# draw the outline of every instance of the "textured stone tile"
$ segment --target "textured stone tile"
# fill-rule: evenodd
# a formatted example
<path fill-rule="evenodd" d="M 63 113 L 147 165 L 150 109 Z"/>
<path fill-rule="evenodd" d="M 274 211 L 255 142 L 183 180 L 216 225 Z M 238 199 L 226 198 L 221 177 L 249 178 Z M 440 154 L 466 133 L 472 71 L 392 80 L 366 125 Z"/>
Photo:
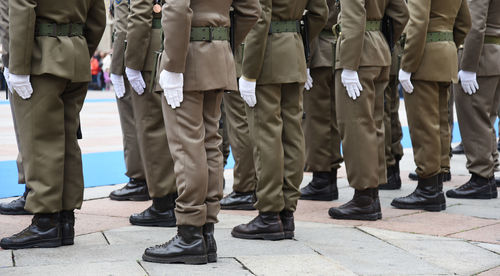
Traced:
<path fill-rule="evenodd" d="M 483 272 L 477 275 L 480 276 L 496 276 L 500 275 L 500 266 L 493 268 L 489 270 Z"/>
<path fill-rule="evenodd" d="M 224 275 L 253 275 L 247 269 L 243 268 L 243 266 L 233 258 L 218 258 L 218 261 L 215 263 L 210 263 L 202 265 L 169 264 L 161 264 L 142 261 L 141 260 L 141 264 L 150 276 L 177 275 L 211 275 L 215 276 Z"/>
<path fill-rule="evenodd" d="M 102 231 L 110 229 L 117 228 L 130 225 L 128 218 L 96 215 L 90 215 L 82 213 L 76 213 L 75 229 L 76 235 L 80 235 Z"/>
<path fill-rule="evenodd" d="M 0 215 L 0 237 L 7 237 L 19 232 L 31 224 L 32 215 L 13 216 L 7 215 Z"/>
<path fill-rule="evenodd" d="M 146 273 L 137 262 L 131 261 L 126 262 L 94 262 L 90 263 L 82 262 L 78 262 L 71 264 L 58 264 L 42 266 L 16 267 L 4 269 L 0 268 L 0 274 L 4 276 L 17 275 L 21 275 L 26 276 L 30 275 L 37 276 L 42 275 L 61 276 L 72 275 L 76 276 L 99 275 L 120 275 L 141 276 L 146 275 Z"/>
<path fill-rule="evenodd" d="M 500 246 L 499 244 L 481 243 L 477 242 L 473 242 L 471 243 L 475 245 L 491 251 L 496 253 L 500 255 Z"/>
<path fill-rule="evenodd" d="M 331 259 L 317 254 L 312 255 L 262 256 L 254 256 L 238 257 L 238 260 L 242 263 L 251 271 L 256 275 L 347 275 L 356 275 L 351 271 L 342 266 L 338 263 Z"/>
<path fill-rule="evenodd" d="M 480 208 L 476 208 L 479 206 L 471 205 L 464 205 L 468 202 L 466 200 L 463 204 L 451 206 L 446 209 L 446 213 L 462 215 L 481 218 L 490 219 L 495 219 L 499 220 L 500 218 L 500 212 L 498 211 L 498 207 L 483 206 Z"/>
<path fill-rule="evenodd" d="M 493 225 L 482 227 L 475 229 L 467 231 L 457 233 L 450 236 L 451 237 L 459 238 L 467 240 L 484 242 L 489 243 L 493 243 L 500 244 L 500 222 Z"/>
<path fill-rule="evenodd" d="M 149 227 L 131 226 L 105 231 L 104 234 L 111 245 L 141 244 L 145 247 L 144 248 L 155 245 L 164 243 L 168 241 L 174 236 L 176 235 L 177 228 L 175 227 L 170 228 L 160 227 Z"/>
<path fill-rule="evenodd" d="M 86 234 L 78 236 L 75 237 L 75 243 L 72 247 L 85 246 L 83 247 L 92 246 L 104 246 L 108 244 L 105 238 L 101 232 L 95 232 L 97 233 Z"/>
<path fill-rule="evenodd" d="M 94 199 L 107 198 L 111 192 L 117 189 L 119 189 L 126 185 L 126 183 L 121 184 L 111 185 L 106 186 L 102 186 L 86 188 L 84 191 L 84 199 L 85 201 Z"/>
<path fill-rule="evenodd" d="M 357 227 L 361 230 L 382 240 L 388 241 L 391 240 L 440 240 L 438 241 L 448 240 L 453 241 L 458 239 L 443 237 L 426 235 L 418 234 L 414 234 L 402 232 L 393 231 L 362 226 L 363 227 Z"/>
<path fill-rule="evenodd" d="M 2 268 L 11 267 L 13 266 L 12 257 L 12 251 L 10 250 L 1 250 L 0 248 L 0 274 L 2 274 L 1 271 Z"/>
<path fill-rule="evenodd" d="M 120 217 L 129 218 L 131 214 L 135 213 L 139 213 L 151 206 L 152 202 L 150 201 L 143 201 L 139 202 L 133 201 L 114 201 L 107 198 L 103 198 L 105 199 L 100 199 L 84 201 L 82 209 L 77 211 L 77 213 L 82 214 L 94 215 L 105 216 Z"/>

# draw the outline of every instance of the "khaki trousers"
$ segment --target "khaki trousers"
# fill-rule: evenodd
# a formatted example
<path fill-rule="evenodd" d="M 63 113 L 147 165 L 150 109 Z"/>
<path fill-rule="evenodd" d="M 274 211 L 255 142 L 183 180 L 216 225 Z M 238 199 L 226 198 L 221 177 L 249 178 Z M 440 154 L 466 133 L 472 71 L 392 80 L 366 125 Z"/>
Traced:
<path fill-rule="evenodd" d="M 413 147 L 414 159 L 417 167 L 416 172 L 420 178 L 428 178 L 440 173 L 449 171 L 450 165 L 449 149 L 450 145 L 450 129 L 448 121 L 448 98 L 450 83 L 416 80 L 412 80 L 414 90 L 412 94 L 404 93 L 405 104 L 411 140 Z"/>
<path fill-rule="evenodd" d="M 286 84 L 273 84 L 257 85 L 256 90 L 257 103 L 248 113 L 250 133 L 255 144 L 254 160 L 257 177 L 256 195 L 257 199 L 255 206 L 260 212 L 279 212 L 283 210 L 295 211 L 300 194 L 299 188 L 303 177 L 304 159 L 304 138 L 301 123 L 303 112 L 302 104 L 304 83 L 288 83 Z"/>
<path fill-rule="evenodd" d="M 223 96 L 224 107 L 226 115 L 226 124 L 228 132 L 229 141 L 235 162 L 233 173 L 234 177 L 233 190 L 237 192 L 250 192 L 255 191 L 256 183 L 256 174 L 254 166 L 253 153 L 253 144 L 250 137 L 249 127 L 245 107 L 246 104 L 238 92 L 234 92 L 226 93 Z"/>
<path fill-rule="evenodd" d="M 309 91 L 304 90 L 304 98 L 303 103 L 305 115 L 305 119 L 301 122 L 304 130 L 305 142 L 306 171 L 319 172 L 329 172 L 333 169 L 338 169 L 343 160 L 340 150 L 341 139 L 337 124 L 335 97 L 335 91 L 334 76 L 331 67 L 321 67 L 317 68 L 312 68 L 310 72 L 313 80 L 313 88 Z"/>
<path fill-rule="evenodd" d="M 384 120 L 385 142 L 385 149 L 386 167 L 393 166 L 403 157 L 403 148 L 401 144 L 402 137 L 403 137 L 401 125 L 399 118 L 399 104 L 400 102 L 399 95 L 397 77 L 394 75 L 390 75 L 389 83 L 384 92 Z"/>
<path fill-rule="evenodd" d="M 385 143 L 384 136 L 384 125 L 383 121 L 384 109 L 384 91 L 387 86 L 389 78 L 389 67 L 359 67 L 358 72 L 359 79 L 363 88 L 361 92 L 360 97 L 354 100 L 349 97 L 346 90 L 341 81 L 341 76 L 342 70 L 336 70 L 335 75 L 337 116 L 342 142 L 344 157 L 349 185 L 358 190 L 364 190 L 368 188 L 376 188 L 379 184 L 386 183 Z"/>
<path fill-rule="evenodd" d="M 31 75 L 31 81 L 33 92 L 32 97 L 25 101 L 16 94 L 13 95 L 15 118 L 18 129 L 20 146 L 27 186 L 32 190 L 28 193 L 25 209 L 34 213 L 53 213 L 65 210 L 71 210 L 81 208 L 84 187 L 83 178 L 81 152 L 78 144 L 76 135 L 79 122 L 79 114 L 86 96 L 88 83 L 73 83 L 65 79 L 46 74 L 44 75 Z"/>
<path fill-rule="evenodd" d="M 218 133 L 218 128 L 221 111 L 222 91 L 185 91 L 180 108 L 173 109 L 168 105 L 164 97 L 162 97 L 163 112 L 169 145 L 174 160 L 178 194 L 175 211 L 178 225 L 202 226 L 206 223 L 218 223 L 217 216 L 221 206 L 219 202 L 223 195 L 222 187 L 223 175 L 223 157 L 219 147 L 222 141 L 221 137 Z"/>
<path fill-rule="evenodd" d="M 145 180 L 146 178 L 143 167 L 143 161 L 140 152 L 138 141 L 134 111 L 132 101 L 132 94 L 135 93 L 126 79 L 125 81 L 125 95 L 121 98 L 117 98 L 117 103 L 121 126 L 123 137 L 124 157 L 126 169 L 125 175 L 130 178 Z"/>
<path fill-rule="evenodd" d="M 165 125 L 162 114 L 161 93 L 151 92 L 149 87 L 151 76 L 151 72 L 142 72 L 143 77 L 146 84 L 145 92 L 139 96 L 135 91 L 131 90 L 132 100 L 137 137 L 140 152 L 143 162 L 143 168 L 145 175 L 150 197 L 155 198 L 159 198 L 176 192 L 174 166 L 167 139 L 165 129 Z"/>
<path fill-rule="evenodd" d="M 15 134 L 16 138 L 16 142 L 18 147 L 19 152 L 16 159 L 16 163 L 18 170 L 18 184 L 24 184 L 26 183 L 25 179 L 21 153 L 20 146 L 19 136 L 18 132 L 17 125 L 15 118 L 15 113 L 14 111 L 15 107 L 13 103 L 13 94 L 11 94 L 9 98 L 14 127 Z M 10 93 L 7 87 L 6 89 L 6 93 Z"/>
<path fill-rule="evenodd" d="M 500 76 L 489 76 L 487 77 L 478 77 L 479 90 L 475 94 L 471 95 L 465 94 L 460 84 L 454 85 L 458 121 L 463 144 L 467 160 L 466 166 L 470 173 L 474 173 L 486 178 L 490 178 L 494 173 L 494 155 L 497 151 L 496 137 L 494 125 L 497 115 L 497 110 L 500 103 Z"/>
<path fill-rule="evenodd" d="M 219 134 L 222 138 L 222 142 L 220 146 L 220 151 L 222 152 L 223 156 L 223 163 L 224 167 L 226 166 L 228 157 L 229 157 L 230 153 L 230 146 L 228 130 L 227 123 L 225 108 L 224 109 L 225 104 L 222 100 L 221 107 L 221 116 L 219 122 L 219 127 L 218 132 Z"/>

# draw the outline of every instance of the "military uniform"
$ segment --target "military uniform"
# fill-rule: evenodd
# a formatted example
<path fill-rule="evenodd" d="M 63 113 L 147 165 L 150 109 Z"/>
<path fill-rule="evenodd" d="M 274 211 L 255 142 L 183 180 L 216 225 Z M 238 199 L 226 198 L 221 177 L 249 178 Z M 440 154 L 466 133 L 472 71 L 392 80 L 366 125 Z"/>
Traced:
<path fill-rule="evenodd" d="M 495 153 L 497 152 L 494 125 L 497 115 L 497 111 L 500 101 L 500 0 L 477 0 L 468 2 L 472 19 L 472 28 L 465 40 L 459 68 L 464 71 L 476 73 L 479 88 L 475 94 L 467 95 L 460 84 L 454 84 L 458 120 L 463 144 L 467 160 L 467 168 L 472 175 L 469 181 L 472 185 L 464 185 L 447 193 L 447 197 L 482 198 L 497 198 L 496 186 L 494 182 Z"/>
<path fill-rule="evenodd" d="M 392 205 L 399 208 L 423 209 L 433 211 L 440 211 L 446 208 L 444 196 L 442 192 L 442 175 L 449 167 L 450 159 L 449 155 L 450 135 L 450 130 L 448 122 L 448 102 L 450 81 L 457 82 L 457 46 L 463 43 L 465 37 L 470 27 L 470 17 L 466 0 L 456 0 L 436 1 L 424 0 L 410 0 L 408 4 L 410 9 L 410 20 L 406 30 L 406 41 L 401 64 L 402 71 L 410 73 L 414 88 L 412 93 L 404 93 L 405 103 L 413 148 L 419 183 L 415 192 L 406 197 L 393 200 Z"/>
<path fill-rule="evenodd" d="M 313 180 L 301 190 L 301 199 L 322 200 L 332 200 L 338 198 L 338 191 L 336 183 L 338 169 L 343 160 L 340 150 L 340 135 L 338 130 L 336 114 L 335 87 L 333 69 L 333 49 L 335 39 L 331 28 L 337 23 L 337 18 L 340 10 L 335 0 L 328 0 L 329 14 L 327 23 L 317 38 L 312 41 L 311 51 L 310 72 L 313 81 L 313 85 L 310 91 L 305 90 L 303 102 L 305 117 L 302 123 L 305 139 L 305 170 L 313 172 Z"/>
<path fill-rule="evenodd" d="M 330 208 L 329 215 L 337 219 L 351 219 L 374 220 L 382 218 L 378 196 L 378 185 L 386 182 L 385 147 L 383 117 L 384 91 L 388 84 L 391 61 L 389 46 L 382 32 L 382 20 L 385 14 L 393 19 L 393 37 L 399 37 L 408 19 L 408 10 L 403 0 L 382 0 L 367 2 L 362 1 L 340 0 L 341 8 L 340 21 L 341 32 L 336 49 L 336 66 L 335 70 L 337 117 L 341 136 L 348 181 L 350 186 L 356 190 L 352 200 L 338 208 Z M 358 97 L 354 100 L 348 95 L 347 90 L 342 83 L 342 73 L 347 70 L 357 71 L 360 83 L 363 89 Z"/>
<path fill-rule="evenodd" d="M 242 79 L 256 81 L 255 95 L 257 103 L 248 114 L 251 137 L 255 144 L 254 159 L 257 176 L 257 185 L 256 189 L 257 201 L 255 206 L 259 211 L 259 216 L 247 224 L 243 224 L 233 228 L 232 235 L 239 238 L 252 238 L 279 239 L 288 238 L 294 237 L 293 214 L 300 196 L 299 187 L 302 181 L 304 164 L 304 139 L 301 123 L 303 113 L 302 104 L 304 84 L 306 80 L 306 63 L 299 23 L 306 8 L 306 18 L 310 39 L 314 39 L 326 23 L 328 16 L 328 8 L 325 0 L 261 0 L 262 13 L 261 17 L 246 39 L 240 82 L 240 93 L 242 93 Z M 288 223 L 285 230 L 281 221 L 286 219 Z M 280 219 L 279 212 L 283 213 Z"/>
<path fill-rule="evenodd" d="M 142 158 L 139 147 L 134 111 L 132 103 L 132 93 L 134 93 L 129 83 L 125 80 L 125 94 L 122 98 L 117 97 L 117 103 L 123 137 L 124 155 L 126 170 L 125 174 L 130 180 L 125 187 L 110 194 L 110 199 L 121 200 L 129 199 L 136 200 L 145 200 L 149 199 Z M 124 58 L 127 30 L 129 11 L 129 5 L 127 0 L 114 0 L 114 16 L 113 49 L 110 73 L 121 76 L 125 74 Z"/>
<path fill-rule="evenodd" d="M 10 56 L 9 65 L 11 83 L 15 91 L 13 98 L 15 117 L 19 133 L 20 146 L 27 185 L 32 188 L 27 197 L 25 208 L 35 214 L 32 224 L 19 235 L 2 239 L 0 245 L 5 248 L 51 247 L 72 244 L 74 236 L 74 217 L 73 210 L 81 207 L 84 189 L 81 154 L 76 135 L 79 122 L 79 116 L 91 77 L 89 65 L 91 55 L 97 47 L 105 28 L 105 8 L 102 0 L 70 0 L 63 2 L 54 0 L 42 1 L 9 1 L 10 37 Z M 25 80 L 18 87 L 12 83 L 14 77 L 21 79 L 29 79 L 23 76 L 28 76 L 31 82 L 32 94 L 22 94 L 27 91 Z"/>
<path fill-rule="evenodd" d="M 143 259 L 147 261 L 197 263 L 215 262 L 217 258 L 215 240 L 213 235 L 214 227 L 220 207 L 219 202 L 222 196 L 223 159 L 219 147 L 222 138 L 217 133 L 220 114 L 220 107 L 223 90 L 237 90 L 235 67 L 229 41 L 229 32 L 230 22 L 229 11 L 231 4 L 235 10 L 234 37 L 234 45 L 239 45 L 258 18 L 259 8 L 257 0 L 225 0 L 215 3 L 203 0 L 180 1 L 176 0 L 167 0 L 163 8 L 162 26 L 165 35 L 164 46 L 160 66 L 162 74 L 174 74 L 181 77 L 181 94 L 183 98 L 182 104 L 174 109 L 163 99 L 163 110 L 169 144 L 175 164 L 175 171 L 179 196 L 176 201 L 176 213 L 178 229 L 178 235 L 165 244 L 146 249 Z M 171 91 L 168 87 L 174 81 L 169 81 L 163 87 L 166 98 Z M 164 79 L 160 77 L 161 84 Z"/>
<path fill-rule="evenodd" d="M 175 226 L 175 217 L 174 212 L 176 192 L 174 166 L 168 142 L 166 138 L 165 125 L 161 111 L 161 93 L 157 93 L 158 89 L 152 73 L 157 59 L 155 52 L 161 50 L 161 12 L 153 11 L 153 2 L 149 0 L 139 0 L 130 2 L 130 13 L 128 21 L 126 40 L 127 44 L 125 52 L 125 67 L 140 71 L 145 83 L 143 94 L 136 93 L 133 88 L 131 95 L 140 154 L 143 161 L 142 165 L 145 173 L 149 194 L 153 201 L 153 205 L 141 213 L 130 216 L 131 224 L 157 226 Z M 130 76 L 127 77 L 130 83 Z"/>

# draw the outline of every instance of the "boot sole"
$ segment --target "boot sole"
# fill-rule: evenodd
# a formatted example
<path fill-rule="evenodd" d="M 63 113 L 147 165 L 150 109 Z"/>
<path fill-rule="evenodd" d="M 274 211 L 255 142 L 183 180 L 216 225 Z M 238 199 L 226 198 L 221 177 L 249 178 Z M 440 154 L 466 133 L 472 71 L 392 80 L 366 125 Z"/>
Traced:
<path fill-rule="evenodd" d="M 322 201 L 330 201 L 337 200 L 338 198 L 338 193 L 335 197 L 335 195 L 301 195 L 299 199 L 301 200 L 305 200 Z"/>
<path fill-rule="evenodd" d="M 61 239 L 57 238 L 55 239 L 50 239 L 33 242 L 23 244 L 19 244 L 3 245 L 5 244 L 0 245 L 3 249 L 17 249 L 38 248 L 49 248 L 60 247 L 62 244 Z"/>
<path fill-rule="evenodd" d="M 159 227 L 175 227 L 176 225 L 176 220 L 160 221 L 136 221 L 129 219 L 129 222 L 133 225 L 140 226 Z"/>
<path fill-rule="evenodd" d="M 401 204 L 395 203 L 391 203 L 392 206 L 401 209 L 421 210 L 422 210 L 434 212 L 438 212 L 446 209 L 446 204 L 429 205 L 425 206 L 420 206 Z"/>
<path fill-rule="evenodd" d="M 254 239 L 273 240 L 281 240 L 285 239 L 285 234 L 284 232 L 276 233 L 272 233 L 252 234 L 245 234 L 233 231 L 231 233 L 232 236 L 236 238 L 247 239 Z"/>
<path fill-rule="evenodd" d="M 449 198 L 453 198 L 468 199 L 489 199 L 496 198 L 495 196 L 494 198 L 492 194 L 488 195 L 484 195 L 478 194 L 480 195 L 471 195 L 467 196 L 457 195 L 445 195 Z"/>
<path fill-rule="evenodd" d="M 145 261 L 157 263 L 174 263 L 195 264 L 206 264 L 208 263 L 208 259 L 207 255 L 189 255 L 185 256 L 165 257 L 159 257 L 149 256 L 145 254 L 143 254 L 142 259 Z"/>
<path fill-rule="evenodd" d="M 61 245 L 64 246 L 69 245 L 73 245 L 74 243 L 74 238 L 63 238 L 61 242 Z"/>
<path fill-rule="evenodd" d="M 208 263 L 213 263 L 217 262 L 217 253 L 208 253 L 207 256 Z"/>
<path fill-rule="evenodd" d="M 233 205 L 227 206 L 221 205 L 221 209 L 224 210 L 256 210 L 253 204 L 244 204 L 240 205 Z"/>
<path fill-rule="evenodd" d="M 294 237 L 294 231 L 285 231 L 284 234 L 284 238 L 287 239 L 293 239 Z"/>
<path fill-rule="evenodd" d="M 146 201 L 150 200 L 150 197 L 147 195 L 140 195 L 123 197 L 119 197 L 111 195 L 108 197 L 112 200 L 119 201 Z"/>
<path fill-rule="evenodd" d="M 371 214 L 356 214 L 347 216 L 339 216 L 335 214 L 334 214 L 329 211 L 329 215 L 334 219 L 347 220 L 360 220 L 375 221 L 381 219 L 382 219 L 382 213 L 380 212 L 375 213 Z"/>

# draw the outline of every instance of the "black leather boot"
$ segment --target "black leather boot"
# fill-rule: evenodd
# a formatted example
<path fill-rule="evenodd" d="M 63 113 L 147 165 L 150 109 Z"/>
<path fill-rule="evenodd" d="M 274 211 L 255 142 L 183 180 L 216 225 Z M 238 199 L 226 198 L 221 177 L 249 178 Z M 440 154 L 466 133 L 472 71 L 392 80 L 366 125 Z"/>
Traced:
<path fill-rule="evenodd" d="M 234 191 L 220 200 L 221 209 L 226 210 L 255 210 L 254 205 L 256 201 L 255 193 L 254 191 L 248 192 L 240 192 Z"/>
<path fill-rule="evenodd" d="M 0 214 L 9 215 L 28 215 L 33 214 L 30 212 L 25 210 L 24 207 L 26 202 L 26 198 L 29 191 L 29 188 L 26 186 L 24 194 L 20 197 L 8 203 L 0 203 Z"/>
<path fill-rule="evenodd" d="M 217 262 L 217 248 L 216 241 L 214 235 L 214 223 L 206 223 L 203 227 L 203 235 L 205 242 L 207 250 L 207 254 L 208 262 L 211 263 Z"/>
<path fill-rule="evenodd" d="M 159 263 L 174 263 L 197 264 L 205 264 L 208 262 L 207 257 L 207 250 L 202 232 L 202 227 L 189 226 L 185 225 L 179 225 L 178 228 L 177 235 L 165 244 L 155 246 L 146 249 L 142 257 L 144 261 Z"/>
<path fill-rule="evenodd" d="M 442 173 L 442 178 L 443 182 L 446 182 L 451 181 L 451 173 L 449 172 L 445 173 Z M 418 181 L 418 176 L 417 174 L 412 172 L 413 173 L 409 173 L 409 177 L 411 180 Z"/>
<path fill-rule="evenodd" d="M 380 203 L 378 196 L 378 188 L 369 188 L 364 190 L 358 190 L 356 189 L 352 200 L 338 207 L 334 207 L 330 208 L 328 212 L 331 217 L 335 219 L 358 220 L 367 220 L 374 221 L 382 218 Z"/>
<path fill-rule="evenodd" d="M 252 220 L 248 223 L 239 225 L 233 228 L 231 235 L 236 238 L 249 239 L 279 240 L 281 240 L 285 238 L 283 227 L 280 217 L 278 213 L 269 212 L 265 213 L 259 212 L 259 215 Z"/>
<path fill-rule="evenodd" d="M 497 198 L 498 196 L 497 186 L 495 177 L 493 175 L 490 179 L 490 185 L 492 194 L 492 198 Z"/>
<path fill-rule="evenodd" d="M 73 245 L 74 243 L 75 232 L 74 231 L 75 218 L 73 209 L 69 211 L 61 211 L 60 214 L 60 222 L 62 241 L 62 245 Z"/>
<path fill-rule="evenodd" d="M 292 239 L 294 236 L 295 225 L 294 224 L 294 216 L 292 211 L 288 211 L 284 210 L 279 213 L 279 214 L 283 227 L 284 235 L 285 239 Z"/>
<path fill-rule="evenodd" d="M 168 227 L 172 227 L 176 226 L 176 221 L 174 209 L 175 207 L 175 200 L 177 197 L 177 193 L 173 194 L 169 194 L 161 198 L 152 198 L 153 202 L 151 206 L 144 211 L 138 214 L 131 215 L 129 220 L 131 224 L 135 225 L 144 226 L 153 226 Z"/>
<path fill-rule="evenodd" d="M 440 211 L 446 209 L 446 203 L 444 195 L 442 191 L 442 177 L 441 173 L 436 175 L 428 178 L 419 178 L 417 186 L 413 193 L 405 197 L 396 198 L 392 201 L 391 205 L 397 208 L 404 209 L 418 209 L 430 211 Z"/>
<path fill-rule="evenodd" d="M 470 180 L 466 182 L 466 183 L 455 189 L 448 190 L 446 193 L 446 196 L 452 198 L 480 199 L 492 199 L 492 191 L 491 186 L 490 179 L 482 177 L 474 173 L 472 173 Z"/>
<path fill-rule="evenodd" d="M 307 200 L 329 201 L 338 199 L 337 176 L 337 171 L 336 169 L 329 172 L 313 172 L 313 178 L 311 182 L 305 187 L 300 190 L 301 194 L 300 199 Z"/>
<path fill-rule="evenodd" d="M 387 167 L 387 183 L 383 184 L 380 184 L 378 188 L 381 190 L 396 190 L 401 188 L 401 180 L 398 174 L 398 172 L 396 166 L 394 165 L 395 166 L 391 166 Z"/>
<path fill-rule="evenodd" d="M 141 180 L 132 178 L 130 178 L 129 182 L 125 186 L 120 189 L 115 190 L 111 192 L 109 196 L 111 200 L 124 201 L 124 200 L 139 201 L 146 201 L 150 199 L 147 185 L 145 180 Z"/>
<path fill-rule="evenodd" d="M 35 214 L 32 220 L 32 224 L 20 232 L 9 237 L 3 238 L 0 242 L 0 246 L 4 249 L 14 249 L 37 248 L 44 248 L 57 247 L 61 246 L 61 230 L 59 218 L 59 213 L 52 214 Z"/>

